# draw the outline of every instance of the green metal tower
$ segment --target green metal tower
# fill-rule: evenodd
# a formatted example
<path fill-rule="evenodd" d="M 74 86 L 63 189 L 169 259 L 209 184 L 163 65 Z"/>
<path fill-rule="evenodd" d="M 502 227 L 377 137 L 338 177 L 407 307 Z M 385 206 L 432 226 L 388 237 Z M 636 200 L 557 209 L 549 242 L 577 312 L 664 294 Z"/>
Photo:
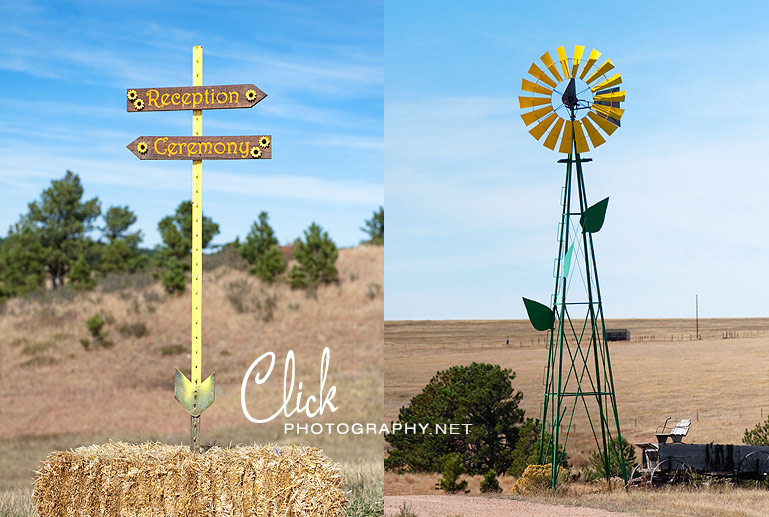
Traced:
<path fill-rule="evenodd" d="M 548 332 L 548 357 L 544 375 L 544 400 L 542 405 L 539 459 L 541 464 L 562 465 L 570 434 L 573 430 L 576 416 L 583 410 L 607 477 L 618 467 L 627 485 L 627 470 L 621 448 L 621 435 L 594 248 L 593 237 L 603 226 L 609 198 L 589 206 L 582 165 L 593 160 L 579 154 L 589 150 L 583 126 L 595 148 L 606 141 L 590 122 L 590 119 L 610 135 L 618 126 L 623 110 L 618 108 L 625 94 L 612 87 L 620 83 L 619 74 L 590 86 L 614 66 L 608 60 L 586 80 L 581 80 L 600 55 L 595 49 L 578 79 L 577 74 L 584 47 L 576 46 L 574 58 L 567 58 L 562 46 L 558 51 L 564 79 L 547 52 L 541 59 L 558 83 L 535 65 L 529 70 L 538 82 L 523 81 L 523 90 L 535 93 L 551 93 L 554 104 L 525 113 L 523 117 L 527 125 L 538 122 L 530 131 L 538 140 L 556 122 L 543 144 L 553 150 L 560 136 L 560 152 L 568 155 L 557 163 L 566 163 L 566 175 L 561 202 L 562 211 L 558 235 L 558 253 L 554 266 L 555 287 L 549 306 L 523 298 L 530 321 L 537 330 Z M 536 96 L 520 97 L 522 108 L 546 103 Z M 552 469 L 552 487 L 557 485 L 557 468 Z"/>

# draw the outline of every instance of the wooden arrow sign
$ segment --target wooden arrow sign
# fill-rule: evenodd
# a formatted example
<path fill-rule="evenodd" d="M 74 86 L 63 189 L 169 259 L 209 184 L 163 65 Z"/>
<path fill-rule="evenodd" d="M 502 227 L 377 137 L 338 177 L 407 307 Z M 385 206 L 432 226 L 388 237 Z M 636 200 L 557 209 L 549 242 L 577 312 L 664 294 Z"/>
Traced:
<path fill-rule="evenodd" d="M 272 135 L 251 135 L 249 136 L 141 136 L 126 146 L 132 153 L 142 160 L 192 160 L 215 159 L 222 160 L 245 159 L 271 159 Z"/>
<path fill-rule="evenodd" d="M 181 87 L 127 89 L 127 112 L 217 109 L 249 108 L 264 99 L 267 95 L 253 84 L 240 84 L 234 85 L 199 86 Z"/>

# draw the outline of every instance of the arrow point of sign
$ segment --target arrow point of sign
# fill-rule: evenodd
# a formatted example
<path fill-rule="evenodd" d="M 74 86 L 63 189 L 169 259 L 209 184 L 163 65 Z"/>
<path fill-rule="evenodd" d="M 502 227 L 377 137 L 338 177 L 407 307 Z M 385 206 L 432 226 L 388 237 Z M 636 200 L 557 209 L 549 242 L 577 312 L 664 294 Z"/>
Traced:
<path fill-rule="evenodd" d="M 141 136 L 136 139 L 127 145 L 126 148 L 134 154 L 138 159 L 143 159 L 143 155 L 140 151 L 138 146 L 141 142 L 145 141 L 145 150 L 147 145 L 146 142 L 147 138 Z"/>
<path fill-rule="evenodd" d="M 213 373 L 205 380 L 201 384 L 196 384 L 190 381 L 181 371 L 177 369 L 175 377 L 175 399 L 193 416 L 198 416 L 214 402 L 215 392 L 215 373 Z"/>
<path fill-rule="evenodd" d="M 267 97 L 267 94 L 255 85 L 253 84 L 246 85 L 256 92 L 256 98 L 251 107 L 252 107 L 258 103 L 262 100 Z"/>

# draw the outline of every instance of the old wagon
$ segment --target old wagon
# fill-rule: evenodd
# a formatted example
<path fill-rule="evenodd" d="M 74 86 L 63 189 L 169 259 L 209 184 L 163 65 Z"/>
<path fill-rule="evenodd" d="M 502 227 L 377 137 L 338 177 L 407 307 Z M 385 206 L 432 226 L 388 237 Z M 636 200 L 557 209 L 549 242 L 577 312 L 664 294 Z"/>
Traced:
<path fill-rule="evenodd" d="M 743 480 L 764 481 L 769 475 L 769 446 L 718 444 L 693 444 L 683 443 L 683 438 L 687 435 L 691 425 L 691 420 L 681 420 L 672 428 L 667 427 L 670 417 L 663 426 L 657 429 L 656 442 L 635 443 L 635 446 L 641 449 L 641 462 L 631 473 L 629 484 L 634 486 L 645 485 L 658 486 L 677 483 L 696 484 L 711 478 L 727 478 L 736 481 Z"/>

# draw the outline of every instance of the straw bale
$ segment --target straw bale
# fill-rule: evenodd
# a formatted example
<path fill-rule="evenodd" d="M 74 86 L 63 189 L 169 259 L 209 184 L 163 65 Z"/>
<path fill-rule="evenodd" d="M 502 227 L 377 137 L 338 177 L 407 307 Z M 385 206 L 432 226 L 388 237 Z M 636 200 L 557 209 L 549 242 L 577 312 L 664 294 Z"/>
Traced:
<path fill-rule="evenodd" d="M 194 455 L 188 447 L 154 443 L 131 444 L 120 442 L 111 442 L 104 445 L 93 445 L 64 452 L 51 453 L 36 474 L 34 485 L 34 501 L 39 516 L 196 516 L 219 515 L 246 516 L 331 516 L 344 515 L 345 499 L 339 474 L 339 466 L 322 453 L 321 449 L 304 446 L 253 445 L 227 448 L 213 447 Z"/>

